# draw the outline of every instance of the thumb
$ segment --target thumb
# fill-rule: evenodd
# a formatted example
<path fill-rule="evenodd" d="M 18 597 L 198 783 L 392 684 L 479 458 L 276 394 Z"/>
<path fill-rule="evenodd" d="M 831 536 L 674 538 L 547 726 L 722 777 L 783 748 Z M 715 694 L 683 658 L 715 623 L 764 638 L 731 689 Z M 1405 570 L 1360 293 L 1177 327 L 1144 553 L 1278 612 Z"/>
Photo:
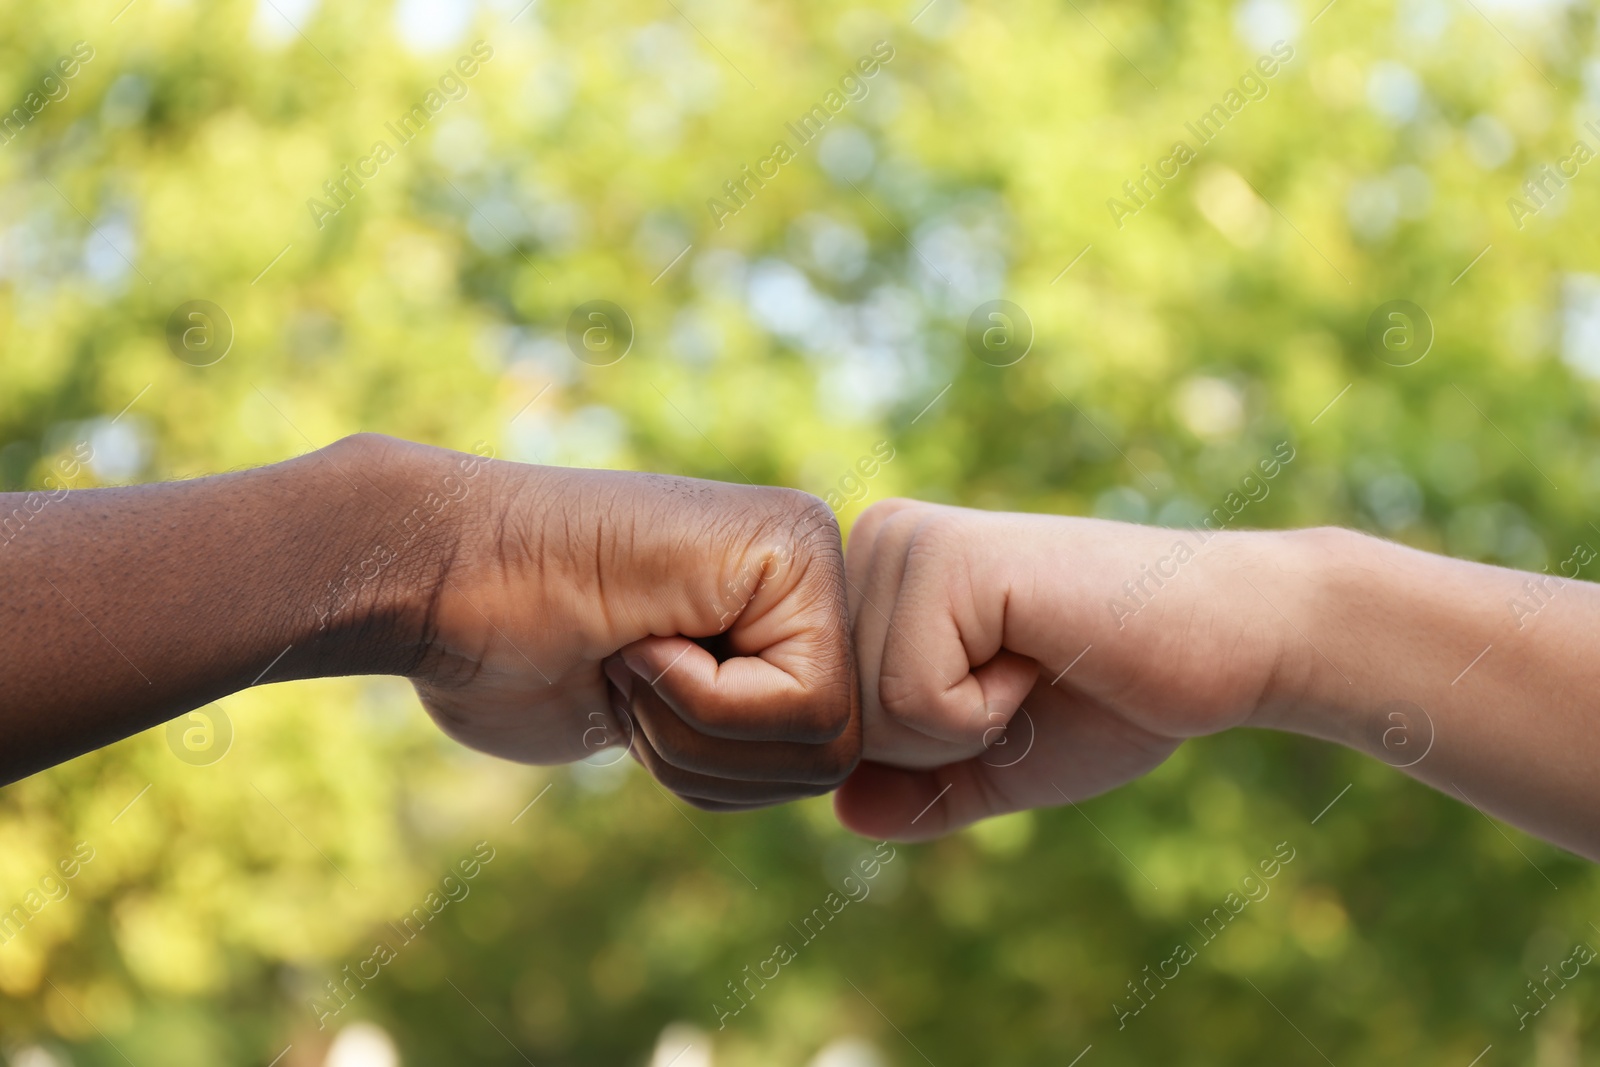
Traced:
<path fill-rule="evenodd" d="M 957 746 L 956 756 L 978 755 L 1002 738 L 1006 727 L 1037 682 L 1040 668 L 1035 660 L 1002 648 L 992 658 L 957 680 L 933 678 L 930 668 L 920 673 L 913 685 L 890 683 L 888 699 L 882 700 L 886 721 L 874 715 L 868 721 L 867 758 L 890 757 L 895 764 L 922 763 L 924 754 L 934 754 L 940 763 L 951 762 L 950 744 Z M 946 662 L 966 662 L 966 654 L 958 645 L 940 647 L 942 642 L 933 643 L 933 654 Z"/>

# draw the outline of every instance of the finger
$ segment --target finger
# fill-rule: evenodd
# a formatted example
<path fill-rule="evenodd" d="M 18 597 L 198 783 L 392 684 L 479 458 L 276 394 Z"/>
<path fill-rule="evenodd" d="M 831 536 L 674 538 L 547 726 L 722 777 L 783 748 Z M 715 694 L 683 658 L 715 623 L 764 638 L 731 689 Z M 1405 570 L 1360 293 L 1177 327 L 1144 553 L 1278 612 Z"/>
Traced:
<path fill-rule="evenodd" d="M 859 740 L 845 736 L 830 744 L 825 768 L 814 750 L 820 747 L 777 742 L 736 742 L 696 735 L 641 677 L 622 685 L 610 684 L 615 714 L 635 727 L 630 737 L 632 755 L 662 784 L 697 807 L 713 811 L 749 810 L 819 795 L 835 787 L 857 760 Z M 784 778 L 773 765 L 778 761 L 766 751 L 775 748 L 787 749 L 786 757 L 811 778 Z M 770 778 L 753 778 L 748 768 L 765 762 L 772 770 Z M 665 738 L 668 757 L 652 738 Z M 723 776 L 730 769 L 737 777 Z"/>
<path fill-rule="evenodd" d="M 823 662 L 796 660 L 815 640 L 803 634 L 783 638 L 757 656 L 736 656 L 719 663 L 711 653 L 684 637 L 648 637 L 620 650 L 628 666 L 690 727 L 709 737 L 741 741 L 786 741 L 818 745 L 838 740 L 852 726 L 854 699 L 854 673 L 840 636 L 839 647 Z"/>
<path fill-rule="evenodd" d="M 681 797 L 684 801 L 701 810 L 712 813 L 738 813 L 756 811 L 775 806 L 775 803 L 731 803 L 708 800 L 699 798 Z"/>
<path fill-rule="evenodd" d="M 859 722 L 828 744 L 812 745 L 781 741 L 762 742 L 729 740 L 707 735 L 696 730 L 660 697 L 646 698 L 642 679 L 636 687 L 641 696 L 633 702 L 634 715 L 653 752 L 663 761 L 680 770 L 715 778 L 748 782 L 793 783 L 832 789 L 845 779 L 858 762 L 860 747 Z"/>
<path fill-rule="evenodd" d="M 842 824 L 863 835 L 902 840 L 926 840 L 988 817 L 1026 809 L 1077 804 L 1148 772 L 1165 760 L 1182 741 L 1153 734 L 1082 698 L 1052 691 L 1041 683 L 1007 729 L 1007 745 L 994 747 L 979 757 L 932 769 L 904 769 L 864 761 L 835 794 L 835 810 Z"/>
<path fill-rule="evenodd" d="M 847 560 L 850 591 L 856 602 L 851 612 L 852 643 L 862 681 L 862 712 L 869 741 L 887 734 L 884 740 L 895 739 L 904 731 L 887 722 L 878 698 L 879 682 L 885 642 L 904 572 L 906 555 L 917 528 L 919 509 L 904 507 L 883 510 L 866 532 L 867 547 L 858 553 L 853 530 L 851 550 Z"/>
<path fill-rule="evenodd" d="M 835 515 L 820 501 L 814 500 L 791 539 L 794 547 L 770 581 L 764 581 L 727 632 L 728 647 L 740 656 L 753 656 L 795 680 L 794 695 L 770 706 L 767 713 L 789 722 L 783 739 L 817 743 L 831 740 L 860 718 L 854 658 L 851 654 L 842 544 Z M 733 681 L 744 668 L 766 671 L 761 664 L 734 664 Z"/>
<path fill-rule="evenodd" d="M 1001 814 L 1006 809 L 989 805 L 985 793 L 975 787 L 973 765 L 964 762 L 926 770 L 911 770 L 865 761 L 834 795 L 834 808 L 839 821 L 847 828 L 865 837 L 901 841 L 920 841 L 935 838 L 990 815 Z"/>
<path fill-rule="evenodd" d="M 681 769 L 664 760 L 654 748 L 645 732 L 641 730 L 635 733 L 633 751 L 640 762 L 663 786 L 696 806 L 712 804 L 746 807 L 763 807 L 821 795 L 830 791 L 831 787 L 787 782 L 753 782 L 719 778 Z"/>
<path fill-rule="evenodd" d="M 850 618 L 855 621 L 863 606 L 862 597 L 871 564 L 877 553 L 876 545 L 878 536 L 889 519 L 898 513 L 920 506 L 916 501 L 896 498 L 879 502 L 866 509 L 851 526 L 846 552 L 847 601 Z"/>
<path fill-rule="evenodd" d="M 602 661 L 602 669 L 606 676 L 620 694 L 625 702 L 631 700 L 633 680 L 638 677 L 626 664 L 620 654 L 613 654 Z"/>
<path fill-rule="evenodd" d="M 601 765 L 610 766 L 632 751 L 637 727 L 630 709 L 631 675 L 618 659 L 614 665 L 609 662 L 603 664 L 606 683 L 608 714 L 604 716 L 592 711 L 589 716 L 590 724 L 583 734 L 583 745 L 586 751 L 586 758 L 607 754 Z"/>
<path fill-rule="evenodd" d="M 870 560 L 857 566 L 863 585 L 855 591 L 862 604 L 853 618 L 855 648 L 861 673 L 866 759 L 891 759 L 898 766 L 934 767 L 981 752 L 985 735 L 1015 709 L 1015 692 L 1027 690 L 1025 679 L 993 689 L 994 699 L 968 708 L 971 720 L 962 736 L 964 743 L 956 746 L 917 728 L 915 717 L 906 721 L 884 709 L 884 657 L 891 638 L 920 649 L 919 641 L 894 619 L 896 607 L 906 591 L 907 564 L 929 520 L 938 518 L 938 509 L 928 505 L 910 506 L 910 502 L 896 502 L 909 505 L 886 511 L 870 534 Z M 966 654 L 960 652 L 946 664 L 935 664 L 931 656 L 925 657 L 922 668 L 931 675 L 961 679 L 970 672 Z M 980 682 L 992 674 L 1001 683 L 1019 662 L 1008 658 L 979 674 Z M 950 565 L 941 557 L 933 562 L 943 570 Z"/>

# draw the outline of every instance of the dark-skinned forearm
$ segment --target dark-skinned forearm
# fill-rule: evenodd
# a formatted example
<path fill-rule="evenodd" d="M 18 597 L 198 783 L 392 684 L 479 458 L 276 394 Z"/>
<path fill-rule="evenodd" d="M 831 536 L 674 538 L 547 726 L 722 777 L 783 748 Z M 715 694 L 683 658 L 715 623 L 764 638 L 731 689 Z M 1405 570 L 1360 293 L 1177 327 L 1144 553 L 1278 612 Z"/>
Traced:
<path fill-rule="evenodd" d="M 455 466 L 483 463 L 471 456 L 393 447 L 382 439 L 353 438 L 296 459 L 254 470 L 157 485 L 0 496 L 0 517 L 10 517 L 0 548 L 0 624 L 8 639 L 0 645 L 0 781 L 11 781 L 259 682 L 331 675 L 413 672 L 427 653 L 429 604 L 450 561 L 470 482 Z"/>

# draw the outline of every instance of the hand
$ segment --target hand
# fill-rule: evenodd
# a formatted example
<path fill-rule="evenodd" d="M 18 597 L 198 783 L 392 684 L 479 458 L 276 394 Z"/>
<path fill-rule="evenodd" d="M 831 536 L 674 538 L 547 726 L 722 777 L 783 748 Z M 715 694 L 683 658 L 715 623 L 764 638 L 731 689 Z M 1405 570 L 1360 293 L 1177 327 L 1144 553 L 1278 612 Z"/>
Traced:
<path fill-rule="evenodd" d="M 863 696 L 866 761 L 837 793 L 840 820 L 864 835 L 910 839 L 929 838 L 988 816 L 1093 797 L 1157 766 L 1186 738 L 1211 733 L 1249 721 L 1267 693 L 1281 657 L 1281 621 L 1237 575 L 1265 553 L 1270 534 L 1200 534 L 1087 519 L 995 513 L 895 500 L 872 506 L 854 524 L 847 556 L 848 595 Z"/>
<path fill-rule="evenodd" d="M 852 770 L 860 753 L 860 724 L 842 587 L 842 555 L 834 517 L 820 501 L 800 492 L 644 474 L 539 467 L 488 460 L 380 439 L 377 447 L 425 472 L 416 485 L 460 500 L 439 510 L 449 529 L 425 609 L 428 649 L 412 678 L 426 709 L 451 737 L 486 752 L 526 762 L 557 763 L 624 746 L 668 787 L 699 807 L 727 811 L 827 793 Z"/>

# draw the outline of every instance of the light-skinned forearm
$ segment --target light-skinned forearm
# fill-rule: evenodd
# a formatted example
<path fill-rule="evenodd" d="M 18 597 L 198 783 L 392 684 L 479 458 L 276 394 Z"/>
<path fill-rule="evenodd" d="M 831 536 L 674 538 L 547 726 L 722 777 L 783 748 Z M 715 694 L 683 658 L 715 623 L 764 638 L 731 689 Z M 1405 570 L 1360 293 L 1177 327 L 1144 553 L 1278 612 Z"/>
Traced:
<path fill-rule="evenodd" d="M 1253 570 L 1302 633 L 1286 632 L 1278 675 L 1252 724 L 1277 727 L 1344 743 L 1379 758 L 1463 801 L 1592 859 L 1600 859 L 1600 659 L 1600 588 L 1593 584 L 1449 559 L 1346 531 L 1310 531 L 1279 536 L 1273 558 Z"/>

